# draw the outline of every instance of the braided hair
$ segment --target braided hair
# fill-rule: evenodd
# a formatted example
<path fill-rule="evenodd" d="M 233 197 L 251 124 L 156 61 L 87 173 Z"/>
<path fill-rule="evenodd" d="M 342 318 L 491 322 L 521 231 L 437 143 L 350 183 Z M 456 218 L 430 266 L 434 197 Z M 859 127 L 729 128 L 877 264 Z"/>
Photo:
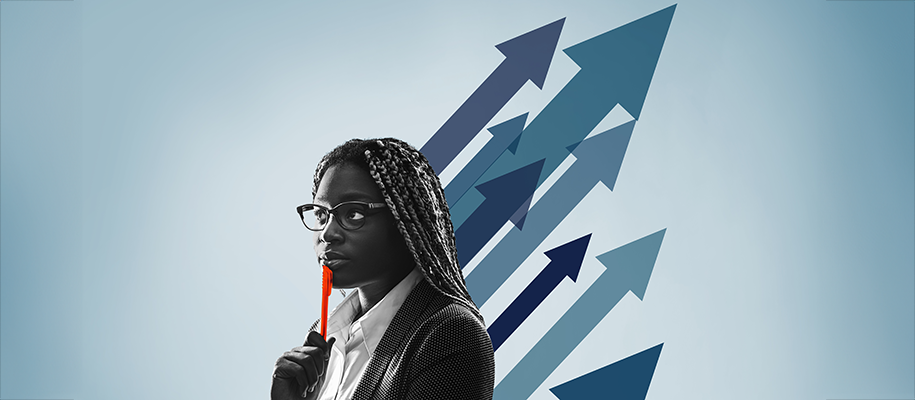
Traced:
<path fill-rule="evenodd" d="M 458 261 L 453 228 L 447 203 L 439 179 L 423 154 L 404 141 L 392 138 L 365 139 L 352 139 L 337 147 L 323 157 L 316 169 L 312 194 L 314 196 L 325 173 L 332 166 L 348 163 L 367 171 L 379 187 L 386 203 L 394 216 L 395 223 L 415 261 L 427 282 L 439 292 L 468 306 L 482 322 L 483 318 L 468 292 Z"/>

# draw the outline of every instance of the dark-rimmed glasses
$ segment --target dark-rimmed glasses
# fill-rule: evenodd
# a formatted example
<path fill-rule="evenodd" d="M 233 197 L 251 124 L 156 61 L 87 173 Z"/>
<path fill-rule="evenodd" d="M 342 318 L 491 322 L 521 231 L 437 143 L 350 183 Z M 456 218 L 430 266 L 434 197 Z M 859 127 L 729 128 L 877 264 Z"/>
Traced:
<path fill-rule="evenodd" d="M 341 202 L 332 208 L 328 208 L 317 204 L 305 204 L 297 207 L 296 209 L 303 223 L 307 229 L 314 231 L 322 231 L 330 220 L 331 214 L 341 227 L 347 230 L 355 230 L 361 228 L 365 222 L 365 218 L 372 210 L 387 207 L 387 203 L 373 203 L 357 201 Z"/>

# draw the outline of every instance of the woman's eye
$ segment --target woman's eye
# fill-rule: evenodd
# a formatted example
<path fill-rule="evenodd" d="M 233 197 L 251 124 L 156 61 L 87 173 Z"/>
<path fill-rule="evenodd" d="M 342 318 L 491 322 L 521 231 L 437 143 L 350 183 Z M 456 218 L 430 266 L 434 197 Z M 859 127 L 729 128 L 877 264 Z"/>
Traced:
<path fill-rule="evenodd" d="M 360 220 L 364 218 L 364 214 L 360 211 L 355 209 L 350 211 L 349 211 L 347 215 L 347 219 L 352 220 Z"/>
<path fill-rule="evenodd" d="M 314 216 L 316 220 L 320 223 L 326 223 L 328 214 L 325 210 L 320 209 L 316 209 L 315 211 L 314 209 Z"/>

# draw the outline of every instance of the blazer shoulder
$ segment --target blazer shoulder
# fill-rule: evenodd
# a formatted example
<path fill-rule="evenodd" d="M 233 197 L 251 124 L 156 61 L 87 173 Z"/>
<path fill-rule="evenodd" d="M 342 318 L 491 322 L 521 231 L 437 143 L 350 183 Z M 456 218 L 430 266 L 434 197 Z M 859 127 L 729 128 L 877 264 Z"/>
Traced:
<path fill-rule="evenodd" d="M 494 357 L 491 341 L 483 323 L 470 307 L 439 292 L 426 282 L 421 281 L 403 304 L 379 344 L 354 395 L 354 400 L 373 399 L 435 399 L 439 400 L 458 399 L 491 399 L 494 379 Z"/>
<path fill-rule="evenodd" d="M 405 378 L 406 399 L 492 399 L 494 380 L 494 355 L 491 341 L 483 323 L 467 306 L 456 301 L 449 301 L 430 315 L 419 325 L 406 348 L 401 365 Z"/>
<path fill-rule="evenodd" d="M 449 358 L 455 354 L 460 353 L 483 359 L 492 358 L 493 352 L 491 341 L 484 324 L 469 307 L 455 300 L 442 295 L 445 300 L 417 326 L 412 336 L 413 340 L 412 346 L 407 346 L 414 350 L 415 356 L 414 363 L 421 368 L 429 363 L 434 363 L 438 360 Z"/>

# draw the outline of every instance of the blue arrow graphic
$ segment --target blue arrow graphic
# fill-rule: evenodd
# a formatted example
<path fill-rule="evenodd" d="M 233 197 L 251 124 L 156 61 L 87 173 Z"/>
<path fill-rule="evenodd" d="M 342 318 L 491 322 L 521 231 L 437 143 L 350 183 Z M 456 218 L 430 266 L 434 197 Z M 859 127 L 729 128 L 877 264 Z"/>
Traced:
<path fill-rule="evenodd" d="M 583 140 L 618 103 L 638 119 L 676 7 L 672 6 L 577 44 L 563 51 L 582 68 L 524 130 L 515 154 L 503 153 L 500 157 L 480 179 L 484 181 L 540 159 L 547 159 L 537 185 L 542 183 L 562 162 L 568 155 L 567 147 Z M 511 218 L 517 222 L 521 218 Z"/>
<path fill-rule="evenodd" d="M 575 283 L 591 236 L 591 233 L 582 237 L 545 252 L 545 254 L 551 261 L 541 272 L 488 328 L 494 351 L 498 349 L 502 344 L 560 283 L 567 276 Z"/>
<path fill-rule="evenodd" d="M 542 89 L 564 22 L 564 18 L 495 46 L 506 58 L 428 141 L 421 150 L 435 171 L 440 174 L 451 162 L 515 94 L 529 80 Z"/>
<path fill-rule="evenodd" d="M 612 190 L 619 172 L 635 122 L 631 121 L 589 138 L 573 149 L 573 154 L 578 158 L 532 208 L 526 219 L 524 230 L 513 229 L 507 234 L 466 278 L 466 285 L 473 299 L 480 305 L 484 304 L 499 287 L 574 208 L 598 182 L 602 182 Z"/>
<path fill-rule="evenodd" d="M 550 374 L 615 306 L 629 290 L 642 300 L 666 230 L 662 230 L 598 256 L 597 259 L 607 268 L 585 292 L 522 359 L 496 387 L 494 393 L 493 399 L 526 399 L 535 391 Z"/>
<path fill-rule="evenodd" d="M 506 149 L 513 151 L 515 150 L 510 148 L 520 136 L 525 124 L 528 112 L 487 129 L 494 135 L 489 141 L 451 181 L 444 189 L 445 195 L 450 207 L 454 205 L 464 194 Z"/>
<path fill-rule="evenodd" d="M 462 267 L 466 265 L 498 231 L 527 197 L 534 193 L 537 178 L 543 165 L 543 159 L 475 187 L 487 198 L 455 232 L 455 239 L 458 252 L 458 261 Z"/>
<path fill-rule="evenodd" d="M 553 394 L 561 400 L 566 400 L 596 398 L 610 398 L 622 400 L 645 400 L 663 345 L 663 343 L 631 356 L 550 389 Z"/>

